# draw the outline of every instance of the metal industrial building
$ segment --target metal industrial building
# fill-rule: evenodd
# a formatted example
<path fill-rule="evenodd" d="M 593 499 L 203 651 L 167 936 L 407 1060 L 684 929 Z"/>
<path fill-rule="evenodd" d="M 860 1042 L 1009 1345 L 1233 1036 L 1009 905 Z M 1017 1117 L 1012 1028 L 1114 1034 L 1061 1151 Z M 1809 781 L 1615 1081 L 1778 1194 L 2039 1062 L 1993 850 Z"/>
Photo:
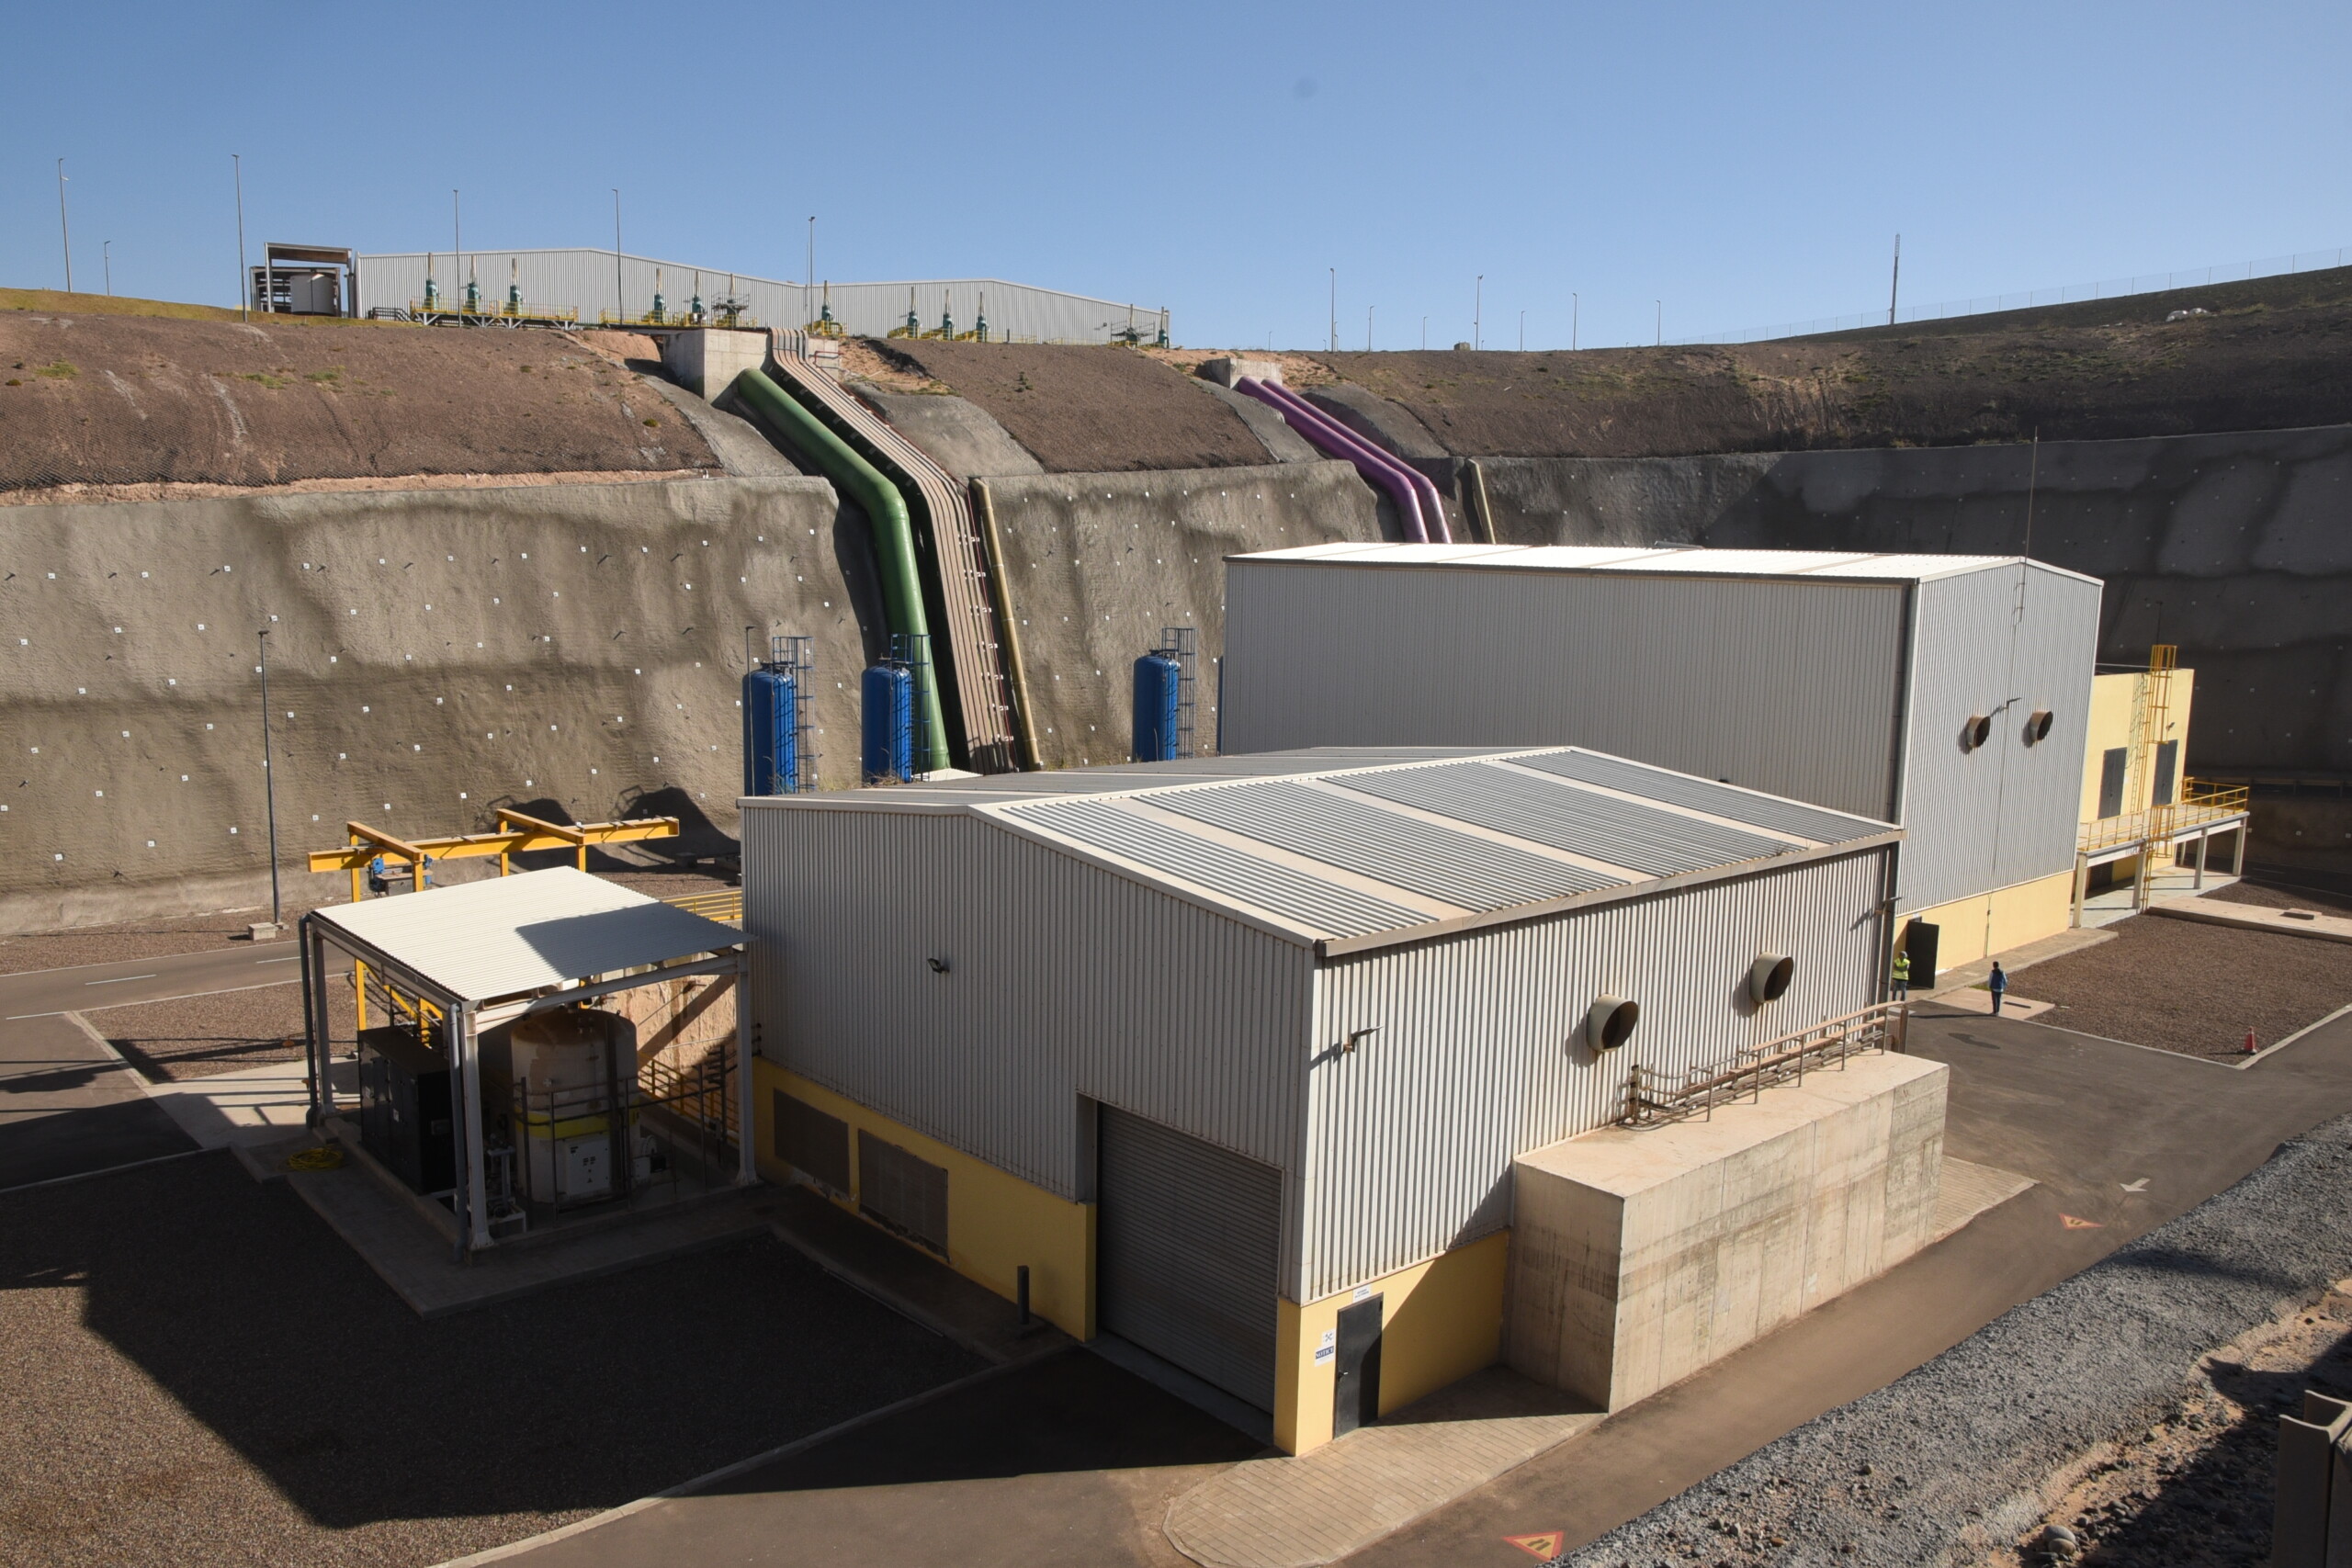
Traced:
<path fill-rule="evenodd" d="M 1513 1158 L 1620 1118 L 1634 1066 L 1668 1074 L 1703 1067 L 1876 1000 L 1889 950 L 1898 829 L 1583 750 L 1313 750 L 741 801 L 763 1173 L 809 1182 L 1008 1297 L 1027 1269 L 1036 1311 L 1080 1337 L 1114 1333 L 1270 1413 L 1275 1441 L 1295 1452 L 1333 1431 L 1332 1325 L 1349 1304 L 1379 1299 L 1378 1410 L 1393 1409 L 1499 1355 Z M 1790 961 L 1769 1001 L 1757 976 Z"/>
<path fill-rule="evenodd" d="M 2098 581 L 2020 558 L 1707 549 L 1340 544 L 1229 558 L 1219 748 L 1230 753 L 1318 745 L 1582 745 L 1904 826 L 1899 909 L 1940 935 L 1940 963 L 1962 962 L 2059 931 L 2067 925 L 2101 590 Z"/>

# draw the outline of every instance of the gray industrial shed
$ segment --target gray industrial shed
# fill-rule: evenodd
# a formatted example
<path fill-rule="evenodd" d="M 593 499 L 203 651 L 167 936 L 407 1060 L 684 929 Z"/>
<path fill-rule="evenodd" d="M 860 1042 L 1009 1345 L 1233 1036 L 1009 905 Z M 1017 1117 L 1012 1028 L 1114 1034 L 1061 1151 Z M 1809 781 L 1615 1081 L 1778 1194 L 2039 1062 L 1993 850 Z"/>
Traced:
<path fill-rule="evenodd" d="M 1889 941 L 1896 829 L 1586 750 L 1421 749 L 1313 750 L 743 800 L 745 912 L 759 1040 L 763 1168 L 842 1190 L 874 1143 L 934 1169 L 940 1213 L 916 1218 L 855 1193 L 857 1205 L 1003 1289 L 1009 1226 L 1045 1249 L 1054 1204 L 1082 1207 L 1087 1247 L 1056 1319 L 1083 1334 L 1100 1325 L 1270 1410 L 1300 1361 L 1283 1337 L 1299 1307 L 1465 1250 L 1507 1225 L 1512 1157 L 1616 1119 L 1632 1066 L 1693 1068 L 1875 1001 Z M 1640 1002 L 1640 1025 L 1622 1049 L 1594 1049 L 1587 1021 L 1604 995 Z M 1787 994 L 1758 1005 L 1745 988 L 1759 953 L 1794 959 Z"/>
<path fill-rule="evenodd" d="M 1330 545 L 1229 558 L 1219 743 L 1227 753 L 1329 744 L 1579 744 L 1905 826 L 1900 901 L 1905 915 L 1989 926 L 2020 942 L 2065 925 L 2100 604 L 2098 581 L 2021 558 L 1630 547 Z M 1983 949 L 1984 930 L 1954 931 L 1963 959 Z M 2048 732 L 2029 738 L 2029 723 L 2046 712 Z"/>

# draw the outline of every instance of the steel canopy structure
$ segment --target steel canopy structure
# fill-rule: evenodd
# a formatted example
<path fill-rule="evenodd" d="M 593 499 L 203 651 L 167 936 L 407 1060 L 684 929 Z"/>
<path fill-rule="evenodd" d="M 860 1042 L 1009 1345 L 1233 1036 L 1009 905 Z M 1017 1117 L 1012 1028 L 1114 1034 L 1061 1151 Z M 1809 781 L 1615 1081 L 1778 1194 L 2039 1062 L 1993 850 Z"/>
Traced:
<path fill-rule="evenodd" d="M 335 948 L 410 993 L 439 1016 L 458 1088 L 457 1210 L 463 1253 L 495 1246 L 488 1226 L 479 1040 L 481 1033 L 532 1012 L 589 1001 L 615 992 L 702 975 L 742 976 L 746 960 L 742 932 L 571 868 L 555 868 L 312 912 L 300 924 L 312 1124 L 339 1113 L 330 1071 L 331 1034 L 327 1007 L 328 947 Z M 739 1095 L 739 1181 L 753 1179 L 750 1095 Z M 737 1072 L 748 1075 L 750 1029 L 748 1010 L 738 1008 Z"/>

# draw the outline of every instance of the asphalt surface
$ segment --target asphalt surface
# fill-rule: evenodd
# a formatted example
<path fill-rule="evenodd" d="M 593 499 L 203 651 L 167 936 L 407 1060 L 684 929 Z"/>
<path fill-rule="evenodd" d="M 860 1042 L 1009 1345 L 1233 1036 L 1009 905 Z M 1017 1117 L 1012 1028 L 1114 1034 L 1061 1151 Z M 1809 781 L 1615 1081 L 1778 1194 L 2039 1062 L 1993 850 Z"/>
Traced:
<path fill-rule="evenodd" d="M 1946 1152 L 2031 1177 L 2041 1184 L 1883 1275 L 1348 1559 L 1351 1564 L 1526 1564 L 1528 1556 L 1504 1538 L 1558 1529 L 1570 1550 L 1593 1541 L 1817 1416 L 1891 1383 L 2130 1241 L 2233 1184 L 2312 1125 L 2352 1110 L 2352 1018 L 2335 1021 L 2245 1070 L 2021 1022 L 1927 1012 L 1913 1022 L 1912 1050 L 1952 1066 Z M 2061 1387 L 2039 1394 L 2037 1409 L 2086 1394 Z M 2170 1387 L 2186 1371 L 2177 1360 L 2161 1371 Z M 1706 1551 L 1726 1544 L 1709 1533 Z"/>
<path fill-rule="evenodd" d="M 7 1025 L 60 1013 L 171 999 L 250 987 L 298 983 L 300 958 L 295 942 L 288 940 L 0 976 L 0 1036 Z"/>
<path fill-rule="evenodd" d="M 68 1017 L 50 1016 L 0 1024 L 0 1190 L 185 1153 L 198 1146 L 145 1091 L 133 1071 Z"/>

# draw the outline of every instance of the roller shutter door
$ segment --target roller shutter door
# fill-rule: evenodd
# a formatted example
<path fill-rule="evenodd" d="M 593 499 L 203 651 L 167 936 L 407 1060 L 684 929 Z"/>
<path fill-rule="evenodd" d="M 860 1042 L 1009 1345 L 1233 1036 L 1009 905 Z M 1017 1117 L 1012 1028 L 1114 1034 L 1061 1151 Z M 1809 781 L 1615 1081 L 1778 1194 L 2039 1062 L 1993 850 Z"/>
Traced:
<path fill-rule="evenodd" d="M 1265 1411 L 1273 1402 L 1282 1179 L 1279 1171 L 1142 1118 L 1104 1106 L 1099 1131 L 1098 1313 L 1102 1327 Z"/>

